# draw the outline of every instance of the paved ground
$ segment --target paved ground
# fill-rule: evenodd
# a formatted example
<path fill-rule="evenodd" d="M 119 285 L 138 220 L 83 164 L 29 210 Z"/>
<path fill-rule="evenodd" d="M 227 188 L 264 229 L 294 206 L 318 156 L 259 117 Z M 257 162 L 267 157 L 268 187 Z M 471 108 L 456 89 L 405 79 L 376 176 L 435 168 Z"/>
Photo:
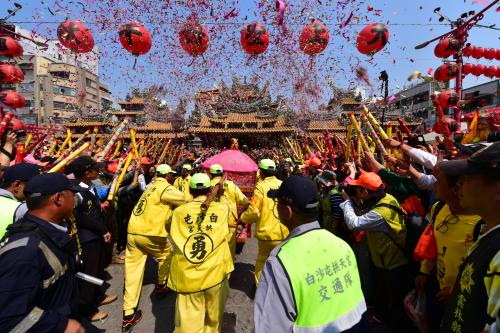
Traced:
<path fill-rule="evenodd" d="M 253 300 L 249 297 L 251 293 L 253 282 L 254 263 L 257 252 L 257 243 L 255 239 L 248 239 L 241 254 L 236 257 L 235 269 L 230 279 L 230 294 L 225 308 L 223 333 L 230 333 L 234 332 L 241 333 L 251 332 L 253 328 Z M 156 278 L 156 263 L 151 258 L 147 265 L 144 279 L 140 304 L 143 314 L 143 319 L 134 329 L 133 333 L 168 333 L 173 331 L 174 325 L 175 295 L 173 294 L 158 300 L 153 294 Z M 102 322 L 95 325 L 100 328 L 105 328 L 107 332 L 120 332 L 122 316 L 123 282 L 124 265 L 112 265 L 107 269 L 112 278 L 109 282 L 111 286 L 108 292 L 117 294 L 119 300 L 102 308 L 109 312 L 109 317 Z"/>
<path fill-rule="evenodd" d="M 235 270 L 232 274 L 230 280 L 230 294 L 225 309 L 222 333 L 247 333 L 253 331 L 253 301 L 250 297 L 252 290 L 254 278 L 253 276 L 255 259 L 257 254 L 257 241 L 253 238 L 249 238 L 246 243 L 241 254 L 236 256 Z M 143 313 L 142 321 L 134 328 L 133 333 L 171 333 L 174 328 L 175 298 L 174 293 L 158 300 L 153 294 L 156 278 L 156 263 L 151 258 L 147 264 L 139 307 Z M 110 333 L 120 332 L 122 316 L 123 283 L 124 265 L 111 265 L 107 270 L 113 278 L 108 281 L 111 285 L 108 293 L 115 293 L 119 296 L 117 301 L 102 308 L 109 312 L 109 317 L 95 326 L 106 329 Z M 388 331 L 381 326 L 373 327 L 373 333 L 387 333 Z"/>

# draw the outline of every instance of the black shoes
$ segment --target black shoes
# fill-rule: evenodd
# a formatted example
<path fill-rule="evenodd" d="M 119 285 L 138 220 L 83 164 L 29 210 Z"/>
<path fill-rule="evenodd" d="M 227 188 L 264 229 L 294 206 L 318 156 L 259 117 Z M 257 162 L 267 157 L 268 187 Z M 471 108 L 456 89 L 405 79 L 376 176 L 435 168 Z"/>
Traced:
<path fill-rule="evenodd" d="M 141 321 L 142 317 L 142 311 L 140 310 L 136 310 L 133 314 L 126 316 L 123 317 L 122 328 L 122 333 L 129 333 L 132 331 L 133 327 Z"/>

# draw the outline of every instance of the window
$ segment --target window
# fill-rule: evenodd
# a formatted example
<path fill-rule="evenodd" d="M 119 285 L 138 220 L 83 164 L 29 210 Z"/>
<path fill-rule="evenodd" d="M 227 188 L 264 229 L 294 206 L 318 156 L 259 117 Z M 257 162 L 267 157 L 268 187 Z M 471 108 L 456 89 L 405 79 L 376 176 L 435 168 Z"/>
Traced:
<path fill-rule="evenodd" d="M 70 77 L 70 73 L 67 71 L 55 71 L 51 72 L 51 75 L 56 78 L 69 79 Z"/>
<path fill-rule="evenodd" d="M 39 89 L 41 92 L 44 91 L 44 87 L 42 83 L 39 84 Z"/>
<path fill-rule="evenodd" d="M 65 87 L 55 85 L 54 84 L 53 89 L 54 94 L 56 94 L 68 96 L 76 96 L 76 91 L 73 89 Z"/>
<path fill-rule="evenodd" d="M 60 102 L 54 101 L 53 104 L 53 108 L 56 109 L 72 109 L 73 107 L 73 105 L 69 103 Z"/>
<path fill-rule="evenodd" d="M 20 83 L 19 85 L 20 89 L 24 92 L 34 92 L 34 83 L 32 82 L 30 83 Z"/>
<path fill-rule="evenodd" d="M 90 87 L 94 86 L 93 85 L 93 81 L 91 79 L 87 78 L 86 79 L 86 85 Z"/>

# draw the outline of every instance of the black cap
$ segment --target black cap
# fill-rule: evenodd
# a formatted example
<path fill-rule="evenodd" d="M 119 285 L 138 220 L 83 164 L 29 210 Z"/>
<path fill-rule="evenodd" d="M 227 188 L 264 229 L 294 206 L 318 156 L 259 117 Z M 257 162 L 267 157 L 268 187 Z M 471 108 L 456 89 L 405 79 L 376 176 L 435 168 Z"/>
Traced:
<path fill-rule="evenodd" d="M 28 163 L 21 163 L 8 167 L 4 170 L 3 183 L 8 185 L 15 181 L 27 181 L 34 177 L 34 176 L 39 175 L 41 171 L 41 167 L 37 165 Z"/>
<path fill-rule="evenodd" d="M 268 191 L 267 196 L 270 198 L 276 198 L 282 200 L 291 206 L 305 212 L 313 212 L 318 210 L 319 204 L 319 197 L 316 184 L 308 178 L 301 176 L 294 175 L 286 179 L 277 190 L 272 190 Z"/>
<path fill-rule="evenodd" d="M 98 162 L 92 159 L 90 156 L 84 155 L 85 156 L 80 156 L 73 160 L 66 168 L 66 173 L 68 174 L 72 173 L 78 177 L 84 174 L 88 170 L 98 170 L 106 167 L 106 163 L 102 162 Z"/>
<path fill-rule="evenodd" d="M 500 142 L 496 142 L 476 152 L 467 159 L 460 160 L 446 161 L 439 163 L 439 169 L 449 175 L 454 175 L 458 176 L 466 174 L 478 174 L 483 173 L 487 175 L 492 174 L 498 175 L 500 172 Z"/>
<path fill-rule="evenodd" d="M 335 172 L 330 170 L 324 170 L 323 172 L 316 177 L 317 182 L 323 185 L 332 184 L 335 182 L 336 178 L 337 177 Z"/>
<path fill-rule="evenodd" d="M 85 189 L 70 181 L 64 174 L 60 173 L 48 173 L 35 176 L 27 182 L 24 189 L 24 193 L 28 198 L 40 196 L 48 195 L 64 191 L 65 190 L 69 190 L 77 192 L 86 190 Z"/>
<path fill-rule="evenodd" d="M 470 156 L 471 155 L 480 150 L 489 146 L 489 144 L 485 143 L 464 144 L 462 144 L 454 141 L 453 144 L 461 151 L 465 154 Z"/>

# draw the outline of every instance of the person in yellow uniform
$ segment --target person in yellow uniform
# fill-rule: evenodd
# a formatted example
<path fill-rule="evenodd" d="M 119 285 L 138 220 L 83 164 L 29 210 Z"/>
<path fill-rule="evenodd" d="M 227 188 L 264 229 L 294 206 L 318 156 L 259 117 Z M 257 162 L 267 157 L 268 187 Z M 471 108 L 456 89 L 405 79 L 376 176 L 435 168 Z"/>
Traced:
<path fill-rule="evenodd" d="M 248 206 L 249 202 L 247 197 L 242 192 L 238 186 L 233 182 L 229 180 L 225 180 L 223 186 L 224 190 L 223 194 L 220 198 L 220 201 L 230 206 L 229 227 L 229 234 L 228 239 L 232 258 L 234 263 L 235 257 L 236 243 L 238 222 L 237 219 L 239 206 L 245 210 Z M 211 181 L 211 185 L 214 186 L 219 183 L 223 174 L 223 167 L 218 164 L 213 164 L 209 169 Z"/>
<path fill-rule="evenodd" d="M 128 234 L 125 258 L 125 281 L 122 332 L 129 333 L 142 317 L 141 311 L 137 309 L 143 280 L 146 260 L 148 255 L 154 256 L 158 263 L 158 284 L 156 288 L 157 295 L 164 295 L 169 291 L 166 283 L 170 265 L 172 248 L 167 239 L 168 235 L 167 227 L 168 221 L 172 214 L 173 207 L 186 203 L 186 195 L 171 185 L 173 171 L 169 165 L 163 164 L 156 168 L 156 178 L 142 195 L 132 211 L 128 227 Z"/>
<path fill-rule="evenodd" d="M 182 192 L 189 198 L 191 195 L 189 191 L 189 187 L 191 175 L 192 167 L 190 164 L 183 164 L 182 167 L 181 176 L 177 177 L 174 182 L 173 185 L 175 188 Z"/>
<path fill-rule="evenodd" d="M 240 220 L 247 224 L 256 223 L 256 229 L 254 234 L 258 241 L 258 252 L 255 267 L 255 281 L 257 286 L 265 262 L 273 249 L 278 245 L 288 236 L 289 232 L 286 226 L 280 223 L 277 212 L 277 207 L 273 199 L 267 197 L 268 190 L 278 189 L 283 182 L 275 177 L 276 167 L 275 162 L 269 159 L 263 159 L 258 164 L 259 168 L 260 180 L 256 185 L 248 208 L 241 215 Z"/>
<path fill-rule="evenodd" d="M 205 333 L 220 332 L 225 305 L 229 291 L 228 276 L 234 269 L 227 238 L 228 232 L 228 221 L 230 213 L 228 205 L 220 202 L 212 201 L 205 210 L 204 202 L 212 188 L 208 174 L 198 173 L 192 176 L 190 182 L 190 190 L 193 196 L 194 200 L 175 209 L 172 215 L 170 225 L 170 236 L 174 244 L 174 248 L 168 283 L 168 287 L 177 292 L 174 333 L 186 333 L 201 332 Z"/>

